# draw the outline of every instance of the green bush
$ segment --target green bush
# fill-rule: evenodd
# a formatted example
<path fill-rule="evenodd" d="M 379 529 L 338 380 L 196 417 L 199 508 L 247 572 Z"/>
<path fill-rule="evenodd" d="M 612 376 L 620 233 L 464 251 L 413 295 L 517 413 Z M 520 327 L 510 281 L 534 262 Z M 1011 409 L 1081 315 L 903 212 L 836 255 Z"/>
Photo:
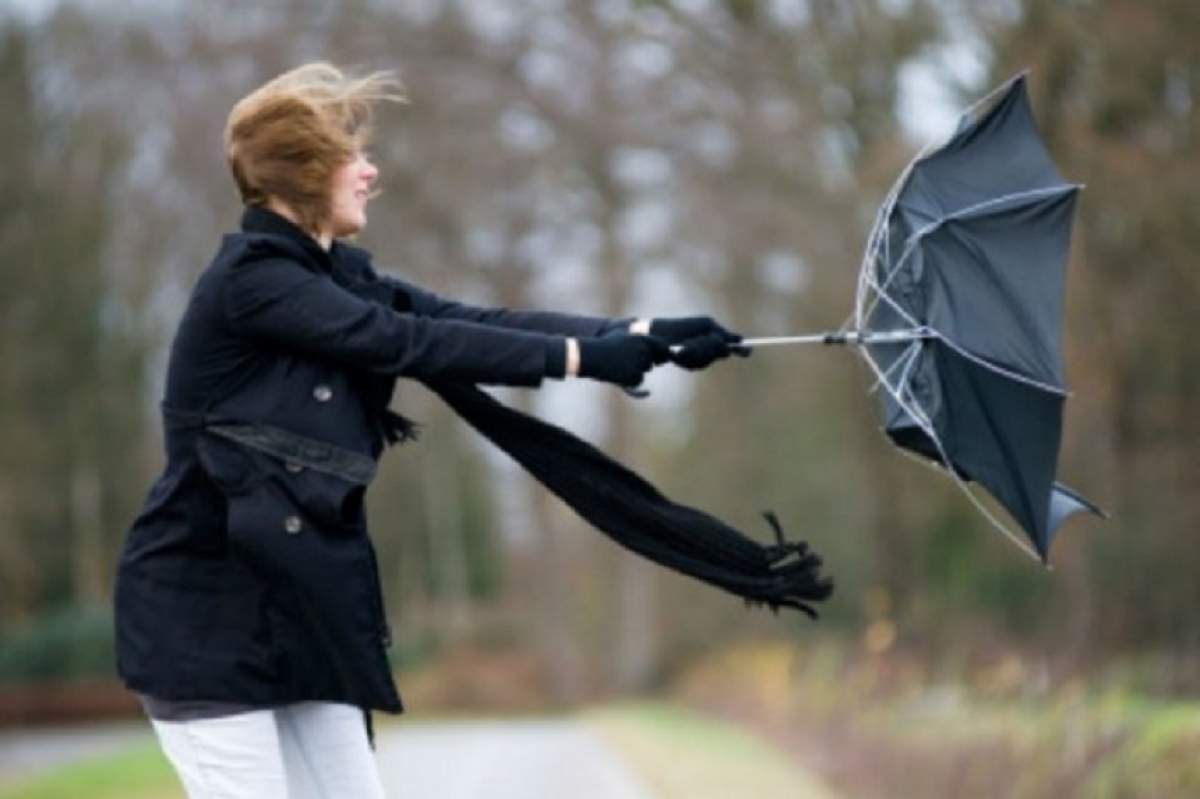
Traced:
<path fill-rule="evenodd" d="M 18 629 L 0 634 L 0 683 L 48 679 L 113 676 L 115 653 L 112 613 L 106 609 L 83 609 L 70 607 L 56 610 L 40 616 Z"/>

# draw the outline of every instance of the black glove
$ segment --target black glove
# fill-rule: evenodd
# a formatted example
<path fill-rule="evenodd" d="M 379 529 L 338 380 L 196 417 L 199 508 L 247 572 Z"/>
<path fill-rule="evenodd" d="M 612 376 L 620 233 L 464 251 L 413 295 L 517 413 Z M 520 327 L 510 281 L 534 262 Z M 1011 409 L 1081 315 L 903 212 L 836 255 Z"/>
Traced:
<path fill-rule="evenodd" d="M 727 341 L 719 333 L 713 332 L 681 342 L 677 351 L 673 349 L 670 354 L 672 362 L 688 370 L 704 369 L 717 360 L 726 358 L 733 353 L 745 358 L 751 354 L 751 348 Z"/>
<path fill-rule="evenodd" d="M 664 340 L 669 344 L 680 344 L 690 339 L 715 334 L 727 342 L 734 343 L 741 341 L 742 337 L 726 329 L 712 318 L 707 316 L 652 319 L 649 329 L 650 335 Z"/>
<path fill-rule="evenodd" d="M 580 356 L 579 375 L 630 387 L 640 384 L 645 373 L 658 364 L 664 363 L 670 359 L 670 348 L 665 342 L 650 336 L 617 334 L 598 338 L 579 338 L 578 343 Z"/>

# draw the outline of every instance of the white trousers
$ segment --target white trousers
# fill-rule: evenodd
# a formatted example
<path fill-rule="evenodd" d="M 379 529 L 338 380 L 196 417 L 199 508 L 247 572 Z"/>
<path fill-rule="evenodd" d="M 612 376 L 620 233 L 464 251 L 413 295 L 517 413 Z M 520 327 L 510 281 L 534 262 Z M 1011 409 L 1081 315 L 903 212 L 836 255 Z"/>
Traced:
<path fill-rule="evenodd" d="M 183 783 L 189 799 L 380 799 L 385 796 L 373 752 L 369 745 L 361 710 L 351 705 L 325 702 L 302 702 L 271 709 L 257 710 L 223 717 L 182 721 L 151 720 L 161 746 Z"/>

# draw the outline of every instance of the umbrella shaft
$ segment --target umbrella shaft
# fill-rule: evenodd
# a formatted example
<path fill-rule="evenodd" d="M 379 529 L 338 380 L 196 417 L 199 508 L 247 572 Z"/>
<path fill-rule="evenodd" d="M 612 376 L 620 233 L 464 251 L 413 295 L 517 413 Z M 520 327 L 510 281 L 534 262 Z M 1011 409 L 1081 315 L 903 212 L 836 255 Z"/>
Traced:
<path fill-rule="evenodd" d="M 859 345 L 897 343 L 904 343 L 919 339 L 932 337 L 928 331 L 917 329 L 871 332 L 847 331 L 793 336 L 744 339 L 741 343 L 750 347 L 798 344 L 837 344 L 844 345 L 848 344 Z"/>

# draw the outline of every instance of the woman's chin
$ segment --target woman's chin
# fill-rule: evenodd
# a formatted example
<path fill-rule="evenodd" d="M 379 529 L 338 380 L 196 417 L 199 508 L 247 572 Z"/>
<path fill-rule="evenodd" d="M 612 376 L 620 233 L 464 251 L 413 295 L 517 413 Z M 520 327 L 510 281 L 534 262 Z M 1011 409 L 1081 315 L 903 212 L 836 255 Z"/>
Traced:
<path fill-rule="evenodd" d="M 347 219 L 341 220 L 335 231 L 334 236 L 337 238 L 352 236 L 362 231 L 366 226 L 367 222 L 366 215 L 364 214 L 356 219 Z"/>

